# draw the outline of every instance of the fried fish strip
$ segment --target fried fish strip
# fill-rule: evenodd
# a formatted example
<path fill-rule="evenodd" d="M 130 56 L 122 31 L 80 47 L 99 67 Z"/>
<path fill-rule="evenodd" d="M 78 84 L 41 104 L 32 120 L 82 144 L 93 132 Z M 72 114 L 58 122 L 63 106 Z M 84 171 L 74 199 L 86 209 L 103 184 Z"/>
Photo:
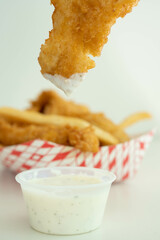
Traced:
<path fill-rule="evenodd" d="M 4 108 L 0 108 L 0 116 L 1 116 L 12 121 L 21 122 L 39 125 L 54 125 L 58 127 L 63 127 L 68 125 L 69 126 L 74 128 L 83 129 L 91 126 L 91 124 L 88 122 L 78 118 L 69 117 L 57 115 L 45 115 L 37 112 L 29 111 L 22 111 L 15 109 L 2 107 Z M 93 129 L 95 134 L 101 142 L 105 145 L 113 145 L 119 143 L 117 138 L 116 138 L 111 134 L 105 131 L 104 131 L 96 126 L 92 125 L 92 130 Z"/>
<path fill-rule="evenodd" d="M 65 127 L 60 127 L 52 125 L 46 126 L 31 124 L 26 124 L 18 122 L 12 120 L 11 122 L 6 120 L 1 117 L 0 118 L 0 143 L 4 145 L 2 146 L 6 146 L 13 145 L 23 143 L 28 141 L 36 139 L 40 139 L 50 141 L 59 144 L 65 145 L 72 146 L 82 151 L 97 152 L 99 149 L 99 141 L 95 134 L 94 135 L 94 130 L 90 127 L 88 127 L 83 129 L 79 129 L 75 127 L 63 126 Z"/>
<path fill-rule="evenodd" d="M 50 31 L 49 37 L 41 47 L 41 51 L 38 59 L 41 67 L 41 72 L 53 75 L 57 74 L 67 78 L 76 73 L 84 73 L 95 66 L 95 62 L 88 57 L 89 55 L 96 56 L 100 55 L 104 44 L 108 41 L 108 37 L 111 27 L 115 23 L 117 18 L 124 17 L 127 13 L 131 12 L 132 8 L 137 5 L 139 0 L 66 0 L 51 0 L 51 2 L 55 8 L 52 18 L 53 24 L 53 30 Z"/>
<path fill-rule="evenodd" d="M 39 112 L 46 114 L 54 114 L 68 116 L 79 118 L 89 122 L 90 123 L 104 130 L 105 131 L 110 133 L 116 137 L 119 141 L 120 142 L 124 142 L 129 140 L 129 139 L 128 135 L 124 132 L 124 130 L 119 127 L 110 120 L 106 118 L 104 114 L 100 113 L 94 113 L 90 112 L 88 108 L 82 105 L 77 104 L 73 102 L 64 100 L 54 92 L 52 91 L 45 91 L 40 94 L 36 100 L 32 101 L 29 110 L 31 110 Z"/>
<path fill-rule="evenodd" d="M 88 112 L 89 112 L 89 110 L 86 106 L 78 104 L 75 103 L 71 101 L 67 101 L 60 97 L 56 92 L 52 91 L 43 91 L 36 99 L 32 101 L 28 110 L 30 110 L 46 114 L 54 114 L 67 116 L 71 116 L 76 117 L 79 113 L 84 114 Z"/>

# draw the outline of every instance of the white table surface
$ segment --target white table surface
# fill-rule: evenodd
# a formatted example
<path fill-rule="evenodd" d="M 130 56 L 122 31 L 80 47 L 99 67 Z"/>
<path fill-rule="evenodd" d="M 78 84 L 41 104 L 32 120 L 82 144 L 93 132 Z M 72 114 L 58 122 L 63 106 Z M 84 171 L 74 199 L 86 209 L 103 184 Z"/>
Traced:
<path fill-rule="evenodd" d="M 0 240 L 43 240 L 41 239 L 50 240 L 48 239 L 57 240 L 108 240 L 106 239 L 113 240 L 117 239 L 120 240 L 160 240 L 160 143 L 159 139 L 155 139 L 152 143 L 146 155 L 139 172 L 135 178 L 120 184 L 115 184 L 112 186 L 107 205 L 102 226 L 98 229 L 92 232 L 86 234 L 74 236 L 58 236 L 48 235 L 37 232 L 31 228 L 28 224 L 26 211 L 19 185 L 14 181 L 14 174 L 1 166 L 0 169 Z"/>

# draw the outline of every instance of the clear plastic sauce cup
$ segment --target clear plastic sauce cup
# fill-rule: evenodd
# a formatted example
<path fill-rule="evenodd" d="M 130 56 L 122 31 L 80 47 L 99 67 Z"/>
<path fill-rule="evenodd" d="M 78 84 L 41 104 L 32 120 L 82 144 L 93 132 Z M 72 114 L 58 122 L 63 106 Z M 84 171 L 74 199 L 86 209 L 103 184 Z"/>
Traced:
<path fill-rule="evenodd" d="M 77 167 L 59 167 L 55 168 L 42 168 L 25 171 L 16 175 L 16 181 L 20 183 L 25 201 L 27 206 L 30 225 L 37 230 L 44 233 L 60 235 L 66 235 L 79 234 L 91 231 L 95 229 L 101 225 L 108 196 L 111 185 L 116 178 L 113 173 L 103 170 L 91 168 Z"/>

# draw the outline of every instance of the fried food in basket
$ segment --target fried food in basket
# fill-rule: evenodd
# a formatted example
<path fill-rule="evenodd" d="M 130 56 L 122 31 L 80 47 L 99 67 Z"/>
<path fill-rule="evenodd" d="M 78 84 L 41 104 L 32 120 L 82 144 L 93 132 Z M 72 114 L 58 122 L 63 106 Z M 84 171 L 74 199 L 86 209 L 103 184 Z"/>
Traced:
<path fill-rule="evenodd" d="M 150 114 L 144 112 L 131 115 L 118 125 L 117 125 L 107 118 L 101 113 L 93 113 L 85 106 L 77 104 L 73 102 L 64 100 L 54 92 L 50 91 L 45 91 L 40 94 L 36 100 L 32 101 L 29 109 L 22 111 L 16 109 L 4 107 L 0 109 L 0 147 L 18 144 L 37 139 L 47 140 L 55 143 L 74 147 L 83 151 L 96 152 L 99 150 L 99 146 L 115 145 L 129 140 L 129 136 L 125 133 L 124 129 L 134 123 L 143 119 L 150 118 Z"/>
<path fill-rule="evenodd" d="M 83 129 L 92 126 L 96 136 L 98 137 L 101 143 L 105 145 L 109 144 L 109 145 L 118 143 L 118 140 L 113 136 L 109 133 L 104 131 L 96 126 L 92 125 L 88 122 L 81 119 L 70 117 L 66 117 L 58 115 L 48 115 L 48 116 L 37 112 L 29 111 L 22 111 L 15 109 L 11 108 L 7 108 L 3 107 L 5 108 L 0 108 L 0 116 L 4 117 L 9 120 L 12 121 L 27 123 L 33 124 L 44 125 L 54 125 L 60 127 L 69 126 L 74 128 Z"/>
<path fill-rule="evenodd" d="M 86 106 L 78 104 L 75 103 L 71 101 L 67 101 L 60 97 L 56 92 L 52 91 L 48 90 L 50 91 L 43 91 L 36 99 L 32 101 L 30 105 L 29 110 L 31 110 L 45 114 L 54 114 L 67 116 L 71 116 L 75 117 L 78 116 L 79 113 L 84 114 L 89 112 L 89 110 Z"/>
<path fill-rule="evenodd" d="M 36 100 L 32 101 L 29 110 L 40 112 L 44 114 L 54 114 L 74 117 L 82 119 L 90 123 L 91 124 L 96 126 L 113 135 L 118 139 L 118 142 L 124 142 L 129 140 L 129 139 L 128 135 L 124 132 L 125 131 L 115 124 L 110 120 L 102 113 L 93 113 L 86 107 L 82 105 L 77 104 L 73 102 L 64 100 L 54 92 L 52 91 L 45 91 L 40 94 Z"/>
<path fill-rule="evenodd" d="M 127 13 L 131 12 L 132 8 L 137 5 L 139 0 L 72 0 L 68 1 L 60 0 L 51 0 L 51 3 L 56 7 L 52 17 L 53 25 L 53 30 L 50 31 L 49 37 L 41 47 L 41 51 L 38 59 L 41 67 L 41 72 L 53 75 L 57 74 L 67 78 L 76 73 L 84 73 L 95 66 L 95 62 L 88 55 L 99 56 L 105 43 L 107 42 L 111 27 L 115 23 L 117 18 L 124 17 Z"/>
<path fill-rule="evenodd" d="M 39 138 L 45 140 L 51 141 L 60 144 L 73 146 L 83 151 L 89 151 L 94 152 L 98 151 L 99 145 L 111 145 L 119 143 L 118 139 L 111 134 L 96 126 L 92 125 L 88 122 L 78 118 L 68 117 L 57 115 L 45 115 L 41 113 L 30 111 L 22 111 L 11 108 L 0 108 L 0 143 L 4 145 L 12 145 Z"/>
<path fill-rule="evenodd" d="M 66 126 L 62 127 L 53 125 L 47 125 L 49 126 L 30 124 L 25 124 L 21 122 L 17 122 L 12 120 L 12 122 L 5 120 L 7 119 L 0 118 L 0 147 L 18 144 L 26 142 L 32 140 L 36 139 L 40 139 L 50 141 L 59 144 L 70 146 L 72 146 L 81 150 L 82 151 L 97 152 L 99 149 L 99 141 L 98 137 L 94 134 L 94 130 L 90 127 L 88 127 L 81 129 L 74 127 Z"/>

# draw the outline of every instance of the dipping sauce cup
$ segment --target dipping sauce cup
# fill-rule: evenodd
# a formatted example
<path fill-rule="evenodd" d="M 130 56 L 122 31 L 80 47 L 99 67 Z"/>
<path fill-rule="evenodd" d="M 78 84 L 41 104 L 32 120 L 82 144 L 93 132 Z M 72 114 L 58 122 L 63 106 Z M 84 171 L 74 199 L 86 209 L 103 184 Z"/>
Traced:
<path fill-rule="evenodd" d="M 21 186 L 25 202 L 26 202 L 29 218 L 30 225 L 36 230 L 44 233 L 60 235 L 66 235 L 79 234 L 91 231 L 97 228 L 101 225 L 108 196 L 112 182 L 116 179 L 115 175 L 113 173 L 103 170 L 93 168 L 77 167 L 58 167 L 54 168 L 41 168 L 25 171 L 16 175 L 16 180 Z"/>

